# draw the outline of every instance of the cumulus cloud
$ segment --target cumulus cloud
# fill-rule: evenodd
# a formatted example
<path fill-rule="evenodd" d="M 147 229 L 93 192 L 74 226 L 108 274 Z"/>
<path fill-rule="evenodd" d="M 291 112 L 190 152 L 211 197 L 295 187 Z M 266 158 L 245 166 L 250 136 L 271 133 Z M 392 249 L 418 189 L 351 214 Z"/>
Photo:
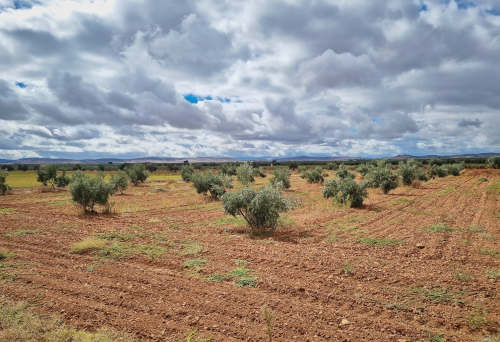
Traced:
<path fill-rule="evenodd" d="M 494 0 L 467 3 L 455 0 L 373 1 L 275 1 L 221 2 L 209 0 L 174 2 L 143 1 L 0 0 L 0 157 L 45 156 L 202 156 L 211 155 L 244 156 L 270 156 L 307 154 L 368 156 L 372 155 L 450 153 L 500 150 L 500 136 L 497 128 L 500 123 L 500 72 L 497 67 L 500 50 L 500 5 Z M 194 94 L 204 100 L 188 102 L 184 96 Z"/>

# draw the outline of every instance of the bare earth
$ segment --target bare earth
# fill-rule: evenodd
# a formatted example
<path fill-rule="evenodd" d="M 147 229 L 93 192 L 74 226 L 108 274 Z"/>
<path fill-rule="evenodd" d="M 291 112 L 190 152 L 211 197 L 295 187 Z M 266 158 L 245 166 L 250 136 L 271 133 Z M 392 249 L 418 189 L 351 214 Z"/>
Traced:
<path fill-rule="evenodd" d="M 12 195 L 0 197 L 0 245 L 17 254 L 0 278 L 0 293 L 13 300 L 28 302 L 37 312 L 55 314 L 71 325 L 92 330 L 104 326 L 131 333 L 144 340 L 176 341 L 197 327 L 202 337 L 211 337 L 215 341 L 267 341 L 262 309 L 265 304 L 275 315 L 273 341 L 429 341 L 442 335 L 444 341 L 480 341 L 484 337 L 496 334 L 500 327 L 499 275 L 500 239 L 500 170 L 466 170 L 458 177 L 449 176 L 424 183 L 420 188 L 400 187 L 386 196 L 373 188 L 363 209 L 347 209 L 321 197 L 321 184 L 308 184 L 294 173 L 291 188 L 286 194 L 302 200 L 302 207 L 288 213 L 274 236 L 250 236 L 241 221 L 226 218 L 219 202 L 208 202 L 178 176 L 167 176 L 130 189 L 123 195 L 114 196 L 116 215 L 83 215 L 71 202 L 68 192 L 42 192 L 37 188 L 16 189 Z M 129 248 L 119 256 L 100 256 L 95 253 L 70 254 L 71 244 L 100 233 L 123 233 L 108 236 L 107 244 Z M 255 278 L 255 287 L 237 287 L 237 277 L 227 275 L 242 264 Z M 436 224 L 444 224 L 454 230 L 431 232 L 423 229 Z M 200 266 L 186 266 L 185 261 L 201 259 Z M 257 183 L 268 182 L 269 177 Z"/>

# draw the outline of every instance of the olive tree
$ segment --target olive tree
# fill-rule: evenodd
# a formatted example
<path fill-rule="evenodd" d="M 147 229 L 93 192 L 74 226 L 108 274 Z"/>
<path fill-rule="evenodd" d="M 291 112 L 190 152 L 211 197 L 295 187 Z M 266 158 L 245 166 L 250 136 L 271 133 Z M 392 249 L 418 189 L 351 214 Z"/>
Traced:
<path fill-rule="evenodd" d="M 183 165 L 181 168 L 181 176 L 184 181 L 188 182 L 192 180 L 193 172 L 194 174 L 194 169 L 191 165 L 187 164 L 188 165 Z"/>
<path fill-rule="evenodd" d="M 236 192 L 228 192 L 222 196 L 223 206 L 225 213 L 230 214 L 234 216 L 241 215 L 253 230 L 275 230 L 279 219 L 280 213 L 285 212 L 298 205 L 298 203 L 291 201 L 283 196 L 279 188 L 280 187 L 269 186 L 256 190 L 248 187 Z"/>
<path fill-rule="evenodd" d="M 70 178 L 66 176 L 65 170 L 58 177 L 57 170 L 57 166 L 53 164 L 52 165 L 48 165 L 41 167 L 37 170 L 37 181 L 41 183 L 45 186 L 49 185 L 54 189 L 56 186 L 61 188 L 67 186 L 70 182 Z"/>
<path fill-rule="evenodd" d="M 236 169 L 237 178 L 242 184 L 246 186 L 254 182 L 254 168 L 247 162 L 245 162 Z"/>
<path fill-rule="evenodd" d="M 373 188 L 378 188 L 380 187 L 383 193 L 386 194 L 391 190 L 397 188 L 398 184 L 398 176 L 392 172 L 391 168 L 387 165 L 383 166 L 382 165 L 372 168 L 371 170 L 365 177 L 366 185 Z"/>
<path fill-rule="evenodd" d="M 131 168 L 127 169 L 127 173 L 131 181 L 134 185 L 137 185 L 141 183 L 144 183 L 148 177 L 149 176 L 147 172 L 144 164 L 134 164 Z"/>
<path fill-rule="evenodd" d="M 119 191 L 122 195 L 124 192 L 128 187 L 129 182 L 129 178 L 126 172 L 122 171 L 120 171 L 116 174 L 112 174 L 110 179 L 110 183 L 113 187 L 113 190 L 115 193 Z"/>
<path fill-rule="evenodd" d="M 80 171 L 76 171 L 73 175 L 69 190 L 72 196 L 72 200 L 82 206 L 83 210 L 86 212 L 95 212 L 94 208 L 96 204 L 107 206 L 109 202 L 109 198 L 114 192 L 113 184 L 105 182 L 103 173 L 100 173 L 96 176 L 87 175 Z"/>
<path fill-rule="evenodd" d="M 341 164 L 336 172 L 336 176 L 340 179 L 344 179 L 348 178 L 353 179 L 355 178 L 355 175 L 350 172 L 344 164 Z"/>
<path fill-rule="evenodd" d="M 270 180 L 271 185 L 279 185 L 285 189 L 287 189 L 291 187 L 290 181 L 291 173 L 288 167 L 276 167 L 273 172 L 273 176 Z"/>
<path fill-rule="evenodd" d="M 214 200 L 220 199 L 225 192 L 226 192 L 226 188 L 232 188 L 232 182 L 231 177 L 222 174 L 204 173 L 194 173 L 192 177 L 193 184 L 197 192 L 197 193 L 206 195 L 209 194 L 210 198 Z"/>
<path fill-rule="evenodd" d="M 308 169 L 304 170 L 301 176 L 301 177 L 306 179 L 308 183 L 322 183 L 324 182 L 324 178 L 328 176 L 328 174 L 323 172 L 323 169 L 320 167 L 316 167 L 313 169 Z"/>
<path fill-rule="evenodd" d="M 326 182 L 323 188 L 322 193 L 324 198 L 334 198 L 338 203 L 345 204 L 349 204 L 350 207 L 361 207 L 363 203 L 364 198 L 368 196 L 366 188 L 368 183 L 364 182 L 359 184 L 355 182 L 352 178 L 344 178 L 337 180 L 333 179 Z"/>

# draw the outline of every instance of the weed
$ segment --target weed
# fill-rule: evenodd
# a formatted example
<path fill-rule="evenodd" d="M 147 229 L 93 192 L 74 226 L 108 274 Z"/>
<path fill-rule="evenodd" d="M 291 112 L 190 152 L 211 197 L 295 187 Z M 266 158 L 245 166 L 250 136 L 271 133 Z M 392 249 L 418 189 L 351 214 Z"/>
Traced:
<path fill-rule="evenodd" d="M 488 179 L 484 177 L 482 177 L 478 179 L 478 182 L 488 182 Z"/>
<path fill-rule="evenodd" d="M 450 232 L 455 231 L 455 229 L 444 224 L 437 224 L 427 227 L 425 227 L 424 230 L 434 233 L 439 232 Z"/>
<path fill-rule="evenodd" d="M 483 325 L 487 324 L 486 316 L 485 315 L 482 309 L 476 309 L 474 313 L 468 317 L 467 321 L 468 321 L 469 326 L 473 329 L 477 329 Z"/>
<path fill-rule="evenodd" d="M 500 251 L 496 250 L 484 249 L 480 249 L 479 253 L 485 255 L 487 255 L 497 257 L 500 255 Z"/>
<path fill-rule="evenodd" d="M 7 249 L 0 247 L 0 260 L 6 259 L 15 256 L 15 255 L 7 250 Z"/>
<path fill-rule="evenodd" d="M 336 233 L 334 232 L 332 232 L 328 234 L 324 241 L 328 243 L 332 243 L 337 242 L 339 238 L 338 237 Z"/>
<path fill-rule="evenodd" d="M 178 341 L 179 342 L 209 342 L 213 340 L 210 338 L 202 338 L 198 336 L 198 329 L 194 329 L 186 335 L 183 339 Z"/>
<path fill-rule="evenodd" d="M 95 266 L 94 264 L 90 264 L 87 268 L 87 271 L 91 273 L 94 271 Z"/>
<path fill-rule="evenodd" d="M 496 269 L 487 269 L 485 272 L 488 277 L 488 278 L 493 279 L 499 279 L 500 277 L 500 270 Z"/>
<path fill-rule="evenodd" d="M 415 294 L 419 295 L 428 300 L 434 303 L 449 303 L 453 302 L 457 294 L 450 292 L 446 289 L 442 289 L 440 288 L 436 289 L 432 289 L 418 288 L 410 287 L 410 290 Z"/>
<path fill-rule="evenodd" d="M 273 331 L 274 327 L 274 321 L 275 321 L 273 313 L 266 305 L 262 309 L 262 313 L 266 326 L 266 331 L 268 339 L 268 342 L 272 342 Z"/>
<path fill-rule="evenodd" d="M 357 240 L 359 242 L 374 246 L 382 246 L 395 245 L 400 243 L 400 241 L 395 239 L 384 238 L 380 239 L 368 237 L 364 237 Z"/>
<path fill-rule="evenodd" d="M 227 278 L 226 276 L 215 273 L 216 274 L 212 274 L 206 277 L 205 280 L 209 282 L 222 282 L 226 280 Z"/>
<path fill-rule="evenodd" d="M 256 287 L 256 279 L 255 277 L 251 275 L 251 270 L 248 269 L 243 266 L 241 266 L 234 269 L 228 273 L 228 277 L 231 278 L 235 278 L 235 282 L 236 286 L 241 287 Z"/>
<path fill-rule="evenodd" d="M 431 342 L 446 342 L 446 338 L 445 338 L 444 334 L 439 333 L 434 335 L 429 335 L 430 341 Z"/>
<path fill-rule="evenodd" d="M 353 265 L 350 263 L 348 264 L 346 264 L 342 265 L 343 272 L 347 275 L 352 274 Z"/>
<path fill-rule="evenodd" d="M 181 255 L 187 256 L 188 255 L 196 255 L 200 254 L 204 252 L 204 248 L 202 244 L 198 243 L 187 243 L 189 244 L 184 244 L 181 253 Z"/>
<path fill-rule="evenodd" d="M 66 326 L 59 320 L 49 317 L 37 315 L 28 310 L 26 305 L 22 303 L 16 303 L 0 299 L 0 328 L 0 341 L 83 341 L 117 342 L 134 341 L 132 337 L 125 334 L 103 329 L 101 329 L 96 332 L 88 332 L 84 330 L 78 330 Z"/>
<path fill-rule="evenodd" d="M 466 282 L 470 282 L 472 279 L 471 275 L 468 273 L 456 273 L 455 276 L 459 281 Z"/>
<path fill-rule="evenodd" d="M 485 232 L 487 230 L 482 226 L 476 225 L 474 226 L 470 226 L 465 229 L 468 232 L 477 233 L 481 232 Z"/>
<path fill-rule="evenodd" d="M 166 253 L 166 252 L 165 248 L 152 244 L 141 244 L 136 246 L 135 247 L 135 251 L 140 254 L 142 254 L 152 259 L 154 259 Z"/>
<path fill-rule="evenodd" d="M 98 251 L 102 249 L 106 246 L 106 242 L 100 239 L 94 238 L 87 238 L 79 242 L 75 243 L 71 246 L 71 250 L 70 252 L 74 254 L 82 254 L 90 252 Z"/>
<path fill-rule="evenodd" d="M 235 265 L 240 266 L 245 265 L 249 263 L 248 261 L 239 259 L 235 259 L 237 260 L 234 260 Z"/>
<path fill-rule="evenodd" d="M 11 237 L 17 237 L 25 235 L 35 234 L 39 232 L 38 230 L 30 230 L 23 229 L 8 233 L 7 232 L 6 236 Z"/>
<path fill-rule="evenodd" d="M 192 259 L 185 262 L 184 261 L 184 266 L 187 267 L 200 267 L 207 263 L 208 261 L 208 259 Z"/>
<path fill-rule="evenodd" d="M 15 209 L 13 208 L 0 208 L 0 215 L 7 215 L 15 213 Z"/>
<path fill-rule="evenodd" d="M 144 234 L 121 233 L 118 232 L 113 232 L 109 233 L 104 233 L 96 234 L 97 237 L 101 239 L 110 240 L 128 241 L 134 238 L 144 236 Z"/>

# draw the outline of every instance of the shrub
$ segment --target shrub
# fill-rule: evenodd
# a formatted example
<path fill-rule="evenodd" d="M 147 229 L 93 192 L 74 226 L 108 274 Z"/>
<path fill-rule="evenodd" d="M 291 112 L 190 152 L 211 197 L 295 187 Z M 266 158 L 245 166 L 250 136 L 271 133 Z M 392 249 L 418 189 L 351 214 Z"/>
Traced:
<path fill-rule="evenodd" d="M 271 185 L 276 185 L 281 184 L 282 187 L 286 189 L 290 188 L 291 184 L 290 183 L 290 179 L 291 173 L 288 167 L 276 167 L 274 170 L 273 177 L 270 181 Z"/>
<path fill-rule="evenodd" d="M 398 173 L 402 180 L 403 184 L 408 186 L 412 184 L 413 182 L 417 177 L 417 166 L 414 162 L 413 160 L 407 160 L 406 162 L 402 160 L 399 164 Z"/>
<path fill-rule="evenodd" d="M 87 175 L 80 171 L 76 171 L 73 175 L 73 179 L 69 188 L 73 201 L 81 205 L 85 212 L 95 212 L 94 209 L 95 203 L 107 207 L 109 198 L 114 192 L 113 185 L 104 181 L 104 174 L 99 174 L 94 177 Z"/>
<path fill-rule="evenodd" d="M 181 176 L 184 181 L 188 182 L 192 180 L 192 177 L 194 172 L 194 168 L 190 165 L 183 165 L 181 168 Z"/>
<path fill-rule="evenodd" d="M 489 168 L 500 169 L 500 156 L 493 156 L 488 158 L 486 163 Z"/>
<path fill-rule="evenodd" d="M 324 181 L 324 177 L 328 175 L 323 173 L 323 169 L 321 167 L 317 167 L 313 169 L 312 170 L 308 169 L 303 172 L 301 176 L 301 177 L 306 179 L 308 183 L 323 183 Z"/>
<path fill-rule="evenodd" d="M 326 168 L 329 170 L 337 170 L 339 166 L 338 163 L 332 162 L 330 162 L 326 164 Z"/>
<path fill-rule="evenodd" d="M 254 176 L 258 176 L 262 178 L 265 178 L 267 176 L 264 172 L 262 167 L 258 167 L 260 168 L 254 168 Z"/>
<path fill-rule="evenodd" d="M 225 192 L 226 192 L 226 188 L 232 188 L 232 181 L 230 177 L 225 175 L 220 174 L 204 173 L 194 173 L 192 177 L 193 184 L 198 194 L 205 194 L 209 193 L 210 197 L 215 200 L 220 199 Z"/>
<path fill-rule="evenodd" d="M 57 176 L 57 166 L 52 164 L 53 165 L 47 165 L 38 169 L 37 172 L 37 181 L 41 183 L 46 187 L 49 183 L 52 188 L 59 187 L 64 187 L 69 184 L 70 180 L 66 175 L 64 171 L 61 176 Z"/>
<path fill-rule="evenodd" d="M 236 170 L 237 175 L 237 179 L 244 185 L 246 186 L 254 182 L 254 170 L 252 166 L 247 162 L 245 162 L 245 163 L 239 166 Z"/>
<path fill-rule="evenodd" d="M 221 167 L 221 172 L 222 174 L 231 176 L 236 175 L 236 168 L 234 165 L 228 164 L 223 164 Z"/>
<path fill-rule="evenodd" d="M 227 193 L 222 196 L 223 206 L 225 212 L 234 216 L 241 215 L 252 229 L 267 230 L 273 230 L 276 228 L 280 214 L 293 208 L 296 204 L 283 197 L 278 187 L 268 186 L 257 190 L 246 187 L 237 192 L 231 193 Z"/>
<path fill-rule="evenodd" d="M 335 180 L 331 180 L 327 181 L 323 188 L 322 193 L 324 198 L 334 198 L 338 203 L 345 204 L 349 203 L 350 207 L 361 207 L 363 203 L 363 199 L 368 196 L 366 189 L 366 185 L 365 181 L 360 184 L 356 183 L 353 179 L 349 178 L 345 178 L 343 179 Z"/>
<path fill-rule="evenodd" d="M 435 178 L 436 176 L 440 177 L 444 177 L 447 176 L 448 172 L 446 168 L 442 166 L 439 166 L 435 164 L 429 168 L 429 174 L 431 178 Z"/>
<path fill-rule="evenodd" d="M 458 163 L 460 164 L 449 164 L 444 166 L 444 167 L 449 175 L 450 174 L 454 176 L 459 176 L 460 173 L 465 167 L 463 163 Z"/>
<path fill-rule="evenodd" d="M 120 170 L 117 174 L 113 174 L 110 179 L 110 184 L 111 184 L 113 188 L 113 192 L 115 193 L 119 191 L 121 195 L 128 187 L 129 178 L 126 172 Z"/>
<path fill-rule="evenodd" d="M 428 181 L 428 177 L 425 171 L 425 169 L 421 168 L 419 168 L 416 173 L 417 180 L 422 181 Z"/>
<path fill-rule="evenodd" d="M 290 161 L 289 168 L 291 170 L 296 170 L 298 167 L 298 163 L 294 161 L 292 161 L 291 163 Z"/>
<path fill-rule="evenodd" d="M 370 170 L 370 168 L 368 164 L 361 164 L 357 169 L 358 172 L 363 176 L 365 176 Z"/>
<path fill-rule="evenodd" d="M 398 184 L 398 179 L 397 175 L 392 172 L 391 168 L 387 165 L 383 166 L 378 166 L 372 169 L 366 176 L 367 186 L 374 188 L 378 188 L 380 187 L 383 193 L 386 194 L 391 190 L 397 188 Z"/>
<path fill-rule="evenodd" d="M 0 171 L 0 194 L 2 195 L 6 195 L 11 189 L 11 187 L 7 184 L 6 183 L 6 179 L 8 175 L 8 172 L 4 171 Z"/>
<path fill-rule="evenodd" d="M 158 167 L 157 169 L 157 166 L 149 164 L 146 167 L 147 170 L 152 173 L 156 171 L 157 171 Z"/>
<path fill-rule="evenodd" d="M 343 164 L 342 163 L 336 172 L 336 176 L 340 179 L 344 179 L 347 178 L 354 179 L 355 177 L 355 175 L 349 172 L 349 171 L 345 165 Z"/>
<path fill-rule="evenodd" d="M 132 167 L 127 170 L 127 173 L 131 181 L 134 185 L 137 185 L 145 182 L 149 175 L 146 171 L 145 166 L 144 164 L 134 164 Z"/>

